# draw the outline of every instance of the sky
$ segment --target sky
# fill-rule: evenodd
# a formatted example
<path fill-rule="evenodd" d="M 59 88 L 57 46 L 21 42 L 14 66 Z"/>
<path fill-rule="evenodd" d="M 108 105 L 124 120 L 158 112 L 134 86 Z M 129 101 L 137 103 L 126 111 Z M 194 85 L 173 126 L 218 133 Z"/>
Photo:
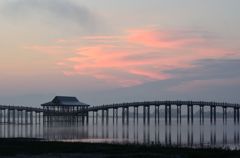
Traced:
<path fill-rule="evenodd" d="M 240 30 L 240 15 L 239 11 L 240 1 L 236 0 L 203 0 L 199 1 L 195 0 L 120 0 L 10 0 L 0 0 L 0 104 L 8 104 L 32 106 L 37 106 L 52 99 L 56 95 L 76 96 L 82 101 L 94 105 L 106 104 L 116 102 L 121 102 L 163 100 L 204 100 L 234 102 L 240 102 Z"/>

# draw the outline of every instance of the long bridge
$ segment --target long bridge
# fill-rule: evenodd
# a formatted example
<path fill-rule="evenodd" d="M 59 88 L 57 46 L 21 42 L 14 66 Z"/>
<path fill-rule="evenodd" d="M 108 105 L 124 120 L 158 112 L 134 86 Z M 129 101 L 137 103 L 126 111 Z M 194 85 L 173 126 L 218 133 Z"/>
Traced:
<path fill-rule="evenodd" d="M 51 117 L 60 117 L 64 116 L 76 118 L 81 118 L 82 121 L 88 123 L 89 117 L 92 117 L 92 121 L 98 121 L 99 117 L 101 116 L 102 122 L 108 122 L 110 118 L 115 122 L 118 118 L 122 118 L 122 123 L 129 123 L 129 118 L 132 117 L 134 121 L 138 121 L 140 110 L 142 110 L 142 117 L 144 123 L 150 123 L 151 111 L 155 114 L 154 115 L 155 122 L 159 122 L 161 112 L 160 113 L 160 108 L 163 107 L 164 113 L 165 122 L 171 124 L 172 117 L 176 117 L 178 123 L 182 123 L 181 122 L 182 117 L 187 117 L 188 123 L 193 123 L 194 117 L 194 107 L 198 107 L 199 111 L 200 123 L 204 123 L 204 118 L 207 116 L 204 116 L 205 112 L 209 112 L 210 116 L 210 122 L 216 124 L 217 112 L 222 111 L 223 122 L 226 122 L 227 120 L 228 109 L 232 109 L 233 113 L 234 123 L 239 123 L 240 115 L 240 104 L 217 102 L 195 101 L 144 101 L 146 102 L 141 102 L 121 103 L 104 105 L 88 107 L 83 109 L 78 109 L 74 110 L 60 111 L 59 108 L 55 109 L 20 106 L 0 105 L 0 123 L 15 124 L 29 124 L 46 122 L 51 121 Z M 186 115 L 182 115 L 182 107 L 186 107 Z M 176 109 L 177 116 L 172 116 L 173 110 Z M 131 117 L 130 115 L 130 111 L 133 111 Z M 101 115 L 99 115 L 100 111 Z M 112 112 L 112 114 L 108 113 Z"/>

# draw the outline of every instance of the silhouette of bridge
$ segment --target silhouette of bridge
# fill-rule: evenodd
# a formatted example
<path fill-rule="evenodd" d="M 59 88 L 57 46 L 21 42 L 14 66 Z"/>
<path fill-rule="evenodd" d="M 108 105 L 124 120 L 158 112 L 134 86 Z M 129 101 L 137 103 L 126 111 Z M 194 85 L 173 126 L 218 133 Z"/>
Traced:
<path fill-rule="evenodd" d="M 171 124 L 173 107 L 175 107 L 177 111 L 177 122 L 180 123 L 183 116 L 186 116 L 188 123 L 193 123 L 194 117 L 194 107 L 199 107 L 199 113 L 200 123 L 204 123 L 204 113 L 209 111 L 210 117 L 210 123 L 216 123 L 217 114 L 217 108 L 222 108 L 222 116 L 223 122 L 227 122 L 227 109 L 232 109 L 233 113 L 234 123 L 239 123 L 240 115 L 240 104 L 224 103 L 216 102 L 194 101 L 147 101 L 143 102 L 120 103 L 96 106 L 91 106 L 84 109 L 78 109 L 75 111 L 57 111 L 54 109 L 49 109 L 30 107 L 22 106 L 18 106 L 0 105 L 0 123 L 17 124 L 29 124 L 47 122 L 57 120 L 50 118 L 62 117 L 73 118 L 72 121 L 78 121 L 80 117 L 82 122 L 88 123 L 89 117 L 92 117 L 92 121 L 98 121 L 100 116 L 102 121 L 108 123 L 110 118 L 115 122 L 118 118 L 122 118 L 122 123 L 129 123 L 129 118 L 132 117 L 134 121 L 138 121 L 139 117 L 139 111 L 141 108 L 143 114 L 142 118 L 144 123 L 149 123 L 151 115 L 150 111 L 152 110 L 154 112 L 154 116 L 155 122 L 159 122 L 160 117 L 160 107 L 163 107 L 164 113 L 165 122 Z M 185 105 L 186 109 L 186 115 L 182 115 L 182 109 Z M 133 110 L 132 114 L 133 116 L 129 115 L 131 110 Z M 109 114 L 111 110 L 112 114 Z M 64 119 L 59 119 L 62 121 Z M 98 113 L 101 112 L 101 115 Z"/>

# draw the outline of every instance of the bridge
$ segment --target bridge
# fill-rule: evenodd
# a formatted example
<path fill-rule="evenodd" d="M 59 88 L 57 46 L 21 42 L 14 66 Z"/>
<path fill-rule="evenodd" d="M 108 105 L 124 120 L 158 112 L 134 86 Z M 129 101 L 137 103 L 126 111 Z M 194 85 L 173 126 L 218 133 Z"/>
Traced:
<path fill-rule="evenodd" d="M 181 124 L 182 117 L 186 116 L 182 114 L 182 109 L 184 106 L 187 108 L 186 115 L 188 123 L 193 123 L 194 117 L 194 107 L 198 107 L 199 111 L 200 123 L 204 123 L 204 117 L 205 112 L 209 112 L 210 116 L 210 123 L 216 123 L 217 114 L 217 108 L 222 111 L 222 116 L 223 122 L 227 122 L 227 109 L 232 109 L 233 113 L 234 123 L 239 123 L 240 115 L 240 104 L 226 103 L 215 102 L 193 101 L 147 101 L 143 102 L 122 103 L 94 106 L 83 109 L 79 109 L 76 111 L 57 111 L 54 109 L 37 108 L 33 107 L 20 106 L 0 105 L 0 123 L 15 124 L 25 124 L 42 123 L 52 121 L 56 119 L 48 119 L 53 118 L 65 116 L 72 117 L 76 120 L 75 118 L 81 118 L 82 121 L 88 123 L 89 117 L 92 117 L 93 122 L 97 122 L 99 120 L 99 116 L 101 116 L 102 122 L 108 123 L 110 117 L 113 121 L 117 121 L 118 118 L 122 118 L 122 123 L 129 123 L 129 118 L 132 117 L 134 121 L 138 121 L 139 117 L 139 110 L 142 110 L 143 118 L 143 123 L 149 123 L 151 115 L 151 108 L 154 115 L 155 122 L 159 122 L 160 118 L 160 107 L 163 107 L 164 113 L 165 122 L 171 124 L 173 107 L 175 107 L 177 111 L 177 122 Z M 131 109 L 133 116 L 129 116 Z M 109 114 L 111 110 L 112 114 L 110 116 Z M 118 114 L 120 110 L 121 114 Z M 101 112 L 101 115 L 98 113 Z"/>

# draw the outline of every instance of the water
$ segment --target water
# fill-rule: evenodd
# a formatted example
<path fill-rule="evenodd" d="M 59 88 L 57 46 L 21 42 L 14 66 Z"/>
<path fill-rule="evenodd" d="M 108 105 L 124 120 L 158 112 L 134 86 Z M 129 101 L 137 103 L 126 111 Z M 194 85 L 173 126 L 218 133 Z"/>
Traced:
<path fill-rule="evenodd" d="M 235 149 L 240 149 L 240 124 L 234 124 L 233 120 L 229 118 L 227 123 L 223 124 L 222 119 L 217 119 L 216 125 L 210 124 L 210 119 L 205 119 L 204 125 L 201 125 L 199 119 L 194 118 L 194 123 L 188 125 L 187 121 L 184 117 L 181 124 L 178 124 L 176 119 L 173 118 L 171 125 L 166 125 L 164 119 L 160 119 L 160 123 L 155 123 L 154 117 L 150 119 L 150 124 L 144 124 L 142 118 L 137 121 L 130 118 L 128 125 L 122 124 L 122 120 L 119 118 L 114 124 L 111 118 L 108 123 L 102 123 L 100 118 L 97 123 L 92 121 L 90 117 L 88 125 L 79 123 L 64 123 L 56 122 L 49 124 L 20 125 L 6 124 L 0 124 L 0 138 L 41 138 L 51 141 L 61 141 L 84 142 L 97 142 L 120 143 L 152 144 L 171 145 L 194 147 L 215 147 Z"/>

